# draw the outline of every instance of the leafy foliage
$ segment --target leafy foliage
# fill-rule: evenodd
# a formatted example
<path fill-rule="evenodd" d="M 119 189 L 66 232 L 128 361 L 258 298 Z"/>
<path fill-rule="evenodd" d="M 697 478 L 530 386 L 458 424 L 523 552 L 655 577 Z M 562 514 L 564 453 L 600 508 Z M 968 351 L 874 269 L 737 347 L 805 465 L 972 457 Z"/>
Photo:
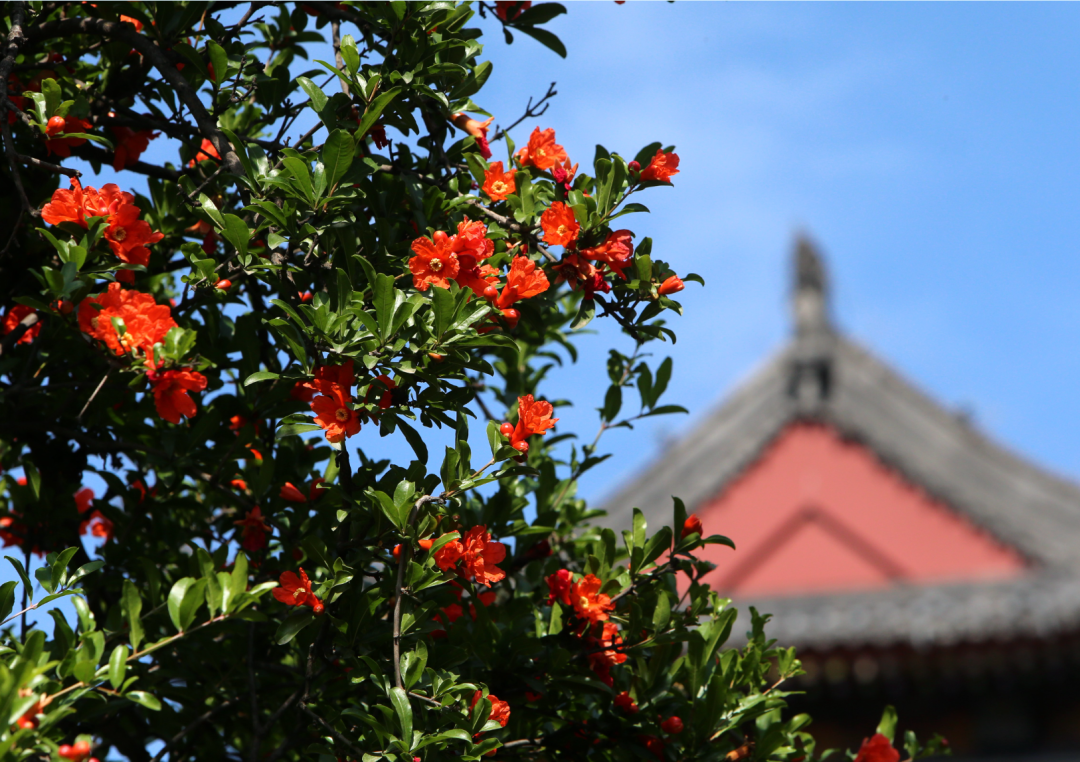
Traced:
<path fill-rule="evenodd" d="M 550 130 L 536 130 L 518 152 L 509 132 L 468 117 L 493 67 L 482 56 L 476 12 L 565 56 L 562 43 L 542 25 L 566 11 L 556 3 L 97 4 L 10 2 L 0 81 L 0 118 L 9 162 L 0 189 L 15 218 L 0 259 L 0 297 L 6 309 L 0 358 L 0 538 L 24 553 L 7 557 L 21 581 L 0 586 L 0 759 L 82 758 L 115 750 L 131 760 L 208 759 L 534 759 L 809 759 L 817 756 L 806 716 L 788 717 L 781 684 L 801 671 L 794 652 L 769 641 L 757 611 L 743 648 L 728 647 L 736 611 L 698 579 L 711 568 L 694 551 L 727 538 L 704 536 L 675 498 L 671 526 L 648 527 L 639 511 L 622 539 L 587 524 L 595 515 L 576 494 L 578 479 L 600 461 L 599 436 L 645 417 L 686 411 L 662 400 L 673 371 L 670 358 L 651 365 L 651 347 L 677 337 L 664 320 L 687 281 L 615 220 L 649 210 L 629 197 L 673 182 L 679 158 L 657 142 L 628 159 L 599 146 L 591 168 L 570 163 Z M 610 379 L 595 440 L 560 457 L 567 432 L 550 433 L 559 408 L 542 400 L 545 375 L 591 319 L 612 319 L 637 342 L 632 355 L 610 352 Z M 148 177 L 149 196 L 81 184 L 61 161 L 71 155 Z M 348 442 L 364 426 L 409 443 L 416 458 L 395 464 Z M 53 608 L 54 635 L 27 626 L 26 612 L 69 596 L 78 621 Z M 140 157 L 162 134 L 181 143 L 179 162 L 149 163 Z M 455 445 L 433 453 L 427 431 L 452 431 Z M 485 430 L 491 453 L 472 453 L 469 430 Z M 108 485 L 100 497 L 82 487 L 88 473 Z M 104 539 L 93 561 L 79 534 Z M 26 571 L 33 554 L 45 556 L 33 582 Z M 508 410 L 505 424 L 487 413 L 491 404 Z M 535 118 L 553 90 L 525 111 Z"/>

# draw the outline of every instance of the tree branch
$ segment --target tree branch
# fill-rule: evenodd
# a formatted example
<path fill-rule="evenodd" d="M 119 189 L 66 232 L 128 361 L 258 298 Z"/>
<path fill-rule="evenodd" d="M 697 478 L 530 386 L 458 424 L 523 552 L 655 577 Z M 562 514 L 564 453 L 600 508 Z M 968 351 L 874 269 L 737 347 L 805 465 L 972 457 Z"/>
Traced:
<path fill-rule="evenodd" d="M 17 165 L 17 155 L 11 130 L 7 120 L 7 113 L 13 106 L 9 101 L 7 96 L 8 78 L 20 47 L 26 38 L 22 29 L 25 18 L 25 3 L 18 0 L 14 0 L 12 4 L 11 27 L 7 40 L 7 45 L 4 58 L 0 63 L 0 126 L 10 171 L 15 185 L 25 210 L 33 216 L 39 216 L 38 210 L 32 206 L 26 194 Z"/>

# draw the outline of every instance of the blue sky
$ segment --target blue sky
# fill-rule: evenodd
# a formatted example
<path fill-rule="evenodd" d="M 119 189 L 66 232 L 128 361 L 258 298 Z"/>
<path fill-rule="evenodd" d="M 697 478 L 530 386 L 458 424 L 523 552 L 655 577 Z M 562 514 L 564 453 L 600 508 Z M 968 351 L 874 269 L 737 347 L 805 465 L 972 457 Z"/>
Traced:
<path fill-rule="evenodd" d="M 972 410 L 976 424 L 1005 445 L 1066 476 L 1080 481 L 1080 400 L 1074 391 L 1080 371 L 1080 256 L 1080 49 L 1080 6 L 1073 4 L 792 4 L 581 2 L 550 24 L 569 49 L 565 61 L 525 36 L 505 46 L 494 19 L 478 22 L 492 33 L 484 53 L 496 67 L 478 102 L 507 125 L 554 80 L 560 93 L 540 121 L 521 125 L 513 136 L 522 144 L 533 126 L 553 127 L 574 161 L 590 162 L 597 142 L 629 156 L 653 140 L 675 145 L 683 163 L 672 188 L 652 189 L 642 200 L 654 213 L 625 218 L 639 236 L 654 237 L 654 256 L 706 277 L 707 289 L 691 284 L 682 295 L 686 316 L 672 319 L 680 343 L 653 346 L 657 361 L 671 354 L 676 370 L 665 401 L 686 405 L 692 415 L 651 419 L 634 429 L 609 432 L 601 445 L 616 456 L 584 477 L 582 493 L 596 500 L 613 491 L 782 345 L 789 333 L 788 304 L 791 241 L 799 229 L 808 232 L 824 250 L 834 289 L 834 312 L 839 326 L 945 405 Z M 581 361 L 552 375 L 542 394 L 551 399 L 573 397 L 578 407 L 559 409 L 559 428 L 591 440 L 606 383 L 607 346 L 632 347 L 609 323 L 594 321 L 599 334 L 581 339 Z M 365 431 L 353 442 L 389 457 L 412 457 L 406 445 Z M 96 182 L 117 181 L 127 187 L 144 188 L 141 176 L 107 171 Z M 161 138 L 145 158 L 176 160 L 175 147 Z"/>

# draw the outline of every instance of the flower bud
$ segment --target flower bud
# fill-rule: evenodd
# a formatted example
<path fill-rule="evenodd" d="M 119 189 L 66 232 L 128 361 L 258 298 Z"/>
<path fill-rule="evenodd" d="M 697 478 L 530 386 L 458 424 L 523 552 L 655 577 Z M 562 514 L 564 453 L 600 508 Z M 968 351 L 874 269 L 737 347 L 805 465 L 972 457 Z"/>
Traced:
<path fill-rule="evenodd" d="M 660 286 L 657 292 L 661 295 L 668 295 L 682 291 L 685 287 L 685 286 L 682 280 L 676 276 L 669 276 Z"/>
<path fill-rule="evenodd" d="M 628 168 L 630 172 L 635 174 L 640 173 L 641 168 L 639 162 L 635 161 L 628 162 Z"/>
<path fill-rule="evenodd" d="M 661 728 L 666 732 L 670 734 L 676 735 L 682 732 L 684 727 L 681 719 L 677 716 L 672 716 L 661 722 Z"/>
<path fill-rule="evenodd" d="M 512 444 L 513 448 L 517 450 L 523 454 L 527 454 L 529 449 L 529 445 L 527 441 L 521 440 Z"/>
<path fill-rule="evenodd" d="M 699 535 L 703 535 L 703 527 L 700 518 L 696 514 L 692 514 L 687 517 L 681 532 L 681 537 L 684 538 L 691 534 L 697 533 Z"/>
<path fill-rule="evenodd" d="M 220 290 L 225 291 L 229 290 L 232 286 L 231 281 L 227 279 L 219 279 L 214 285 L 215 288 Z"/>
<path fill-rule="evenodd" d="M 433 362 L 440 363 L 444 361 L 445 355 L 433 352 L 429 352 L 428 356 Z"/>
<path fill-rule="evenodd" d="M 484 289 L 483 294 L 484 298 L 491 300 L 493 300 L 497 298 L 499 294 L 498 290 L 494 285 L 489 285 Z"/>
<path fill-rule="evenodd" d="M 500 427 L 500 432 L 503 436 L 510 437 L 513 433 L 515 429 L 514 425 L 508 422 L 503 422 Z"/>
<path fill-rule="evenodd" d="M 420 539 L 419 542 L 419 546 L 424 550 L 430 550 L 433 545 L 434 541 L 431 539 Z"/>
<path fill-rule="evenodd" d="M 57 116 L 53 116 L 48 120 L 46 128 L 46 134 L 51 137 L 62 131 L 66 125 L 66 121 L 63 117 Z"/>

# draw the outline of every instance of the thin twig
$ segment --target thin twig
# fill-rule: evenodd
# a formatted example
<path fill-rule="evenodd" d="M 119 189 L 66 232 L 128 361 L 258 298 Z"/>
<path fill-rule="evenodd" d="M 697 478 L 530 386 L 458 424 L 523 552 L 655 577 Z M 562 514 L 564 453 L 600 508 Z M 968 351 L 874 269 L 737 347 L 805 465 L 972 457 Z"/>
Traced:
<path fill-rule="evenodd" d="M 332 41 L 335 54 L 335 62 L 338 70 L 344 72 L 346 69 L 344 60 L 341 51 L 340 21 L 334 18 L 331 23 Z M 343 78 L 338 78 L 342 91 L 346 97 L 351 97 L 349 86 Z"/>
<path fill-rule="evenodd" d="M 169 740 L 152 759 L 152 762 L 159 762 L 164 756 L 173 746 L 186 737 L 200 725 L 206 721 L 215 714 L 229 707 L 234 702 L 230 699 L 217 706 L 208 710 L 194 720 L 186 727 L 180 731 Z"/>
<path fill-rule="evenodd" d="M 0 131 L 2 135 L 9 167 L 17 190 L 25 210 L 33 216 L 39 216 L 38 210 L 32 206 L 26 194 L 17 165 L 17 154 L 7 117 L 8 110 L 12 107 L 7 97 L 8 77 L 22 43 L 26 39 L 23 30 L 26 3 L 16 0 L 12 2 L 11 27 L 7 40 L 5 56 L 0 63 Z"/>
<path fill-rule="evenodd" d="M 537 101 L 534 105 L 530 96 L 525 112 L 521 117 L 506 128 L 498 127 L 490 142 L 498 141 L 512 129 L 528 118 L 536 118 L 544 114 L 550 104 L 544 102 L 557 95 L 555 88 L 557 82 L 552 82 L 549 86 L 547 93 Z M 544 104 L 543 108 L 539 110 L 540 104 Z"/>
<path fill-rule="evenodd" d="M 42 169 L 68 176 L 78 178 L 82 176 L 82 173 L 75 169 L 61 166 L 43 161 L 34 157 L 16 153 L 16 158 L 21 162 Z"/>
<path fill-rule="evenodd" d="M 111 372 L 112 368 L 111 367 L 106 372 L 86 402 L 78 415 L 76 420 L 81 423 L 81 419 L 90 405 L 106 382 Z"/>
<path fill-rule="evenodd" d="M 393 655 L 395 682 L 397 687 L 404 689 L 400 666 L 400 656 L 402 593 L 404 586 L 405 571 L 411 561 L 412 549 L 412 542 L 404 542 L 401 551 L 395 587 L 395 598 L 393 614 Z M 440 498 L 429 495 L 424 495 L 415 502 L 406 523 L 406 528 L 412 524 L 420 508 L 428 502 L 440 502 Z"/>

